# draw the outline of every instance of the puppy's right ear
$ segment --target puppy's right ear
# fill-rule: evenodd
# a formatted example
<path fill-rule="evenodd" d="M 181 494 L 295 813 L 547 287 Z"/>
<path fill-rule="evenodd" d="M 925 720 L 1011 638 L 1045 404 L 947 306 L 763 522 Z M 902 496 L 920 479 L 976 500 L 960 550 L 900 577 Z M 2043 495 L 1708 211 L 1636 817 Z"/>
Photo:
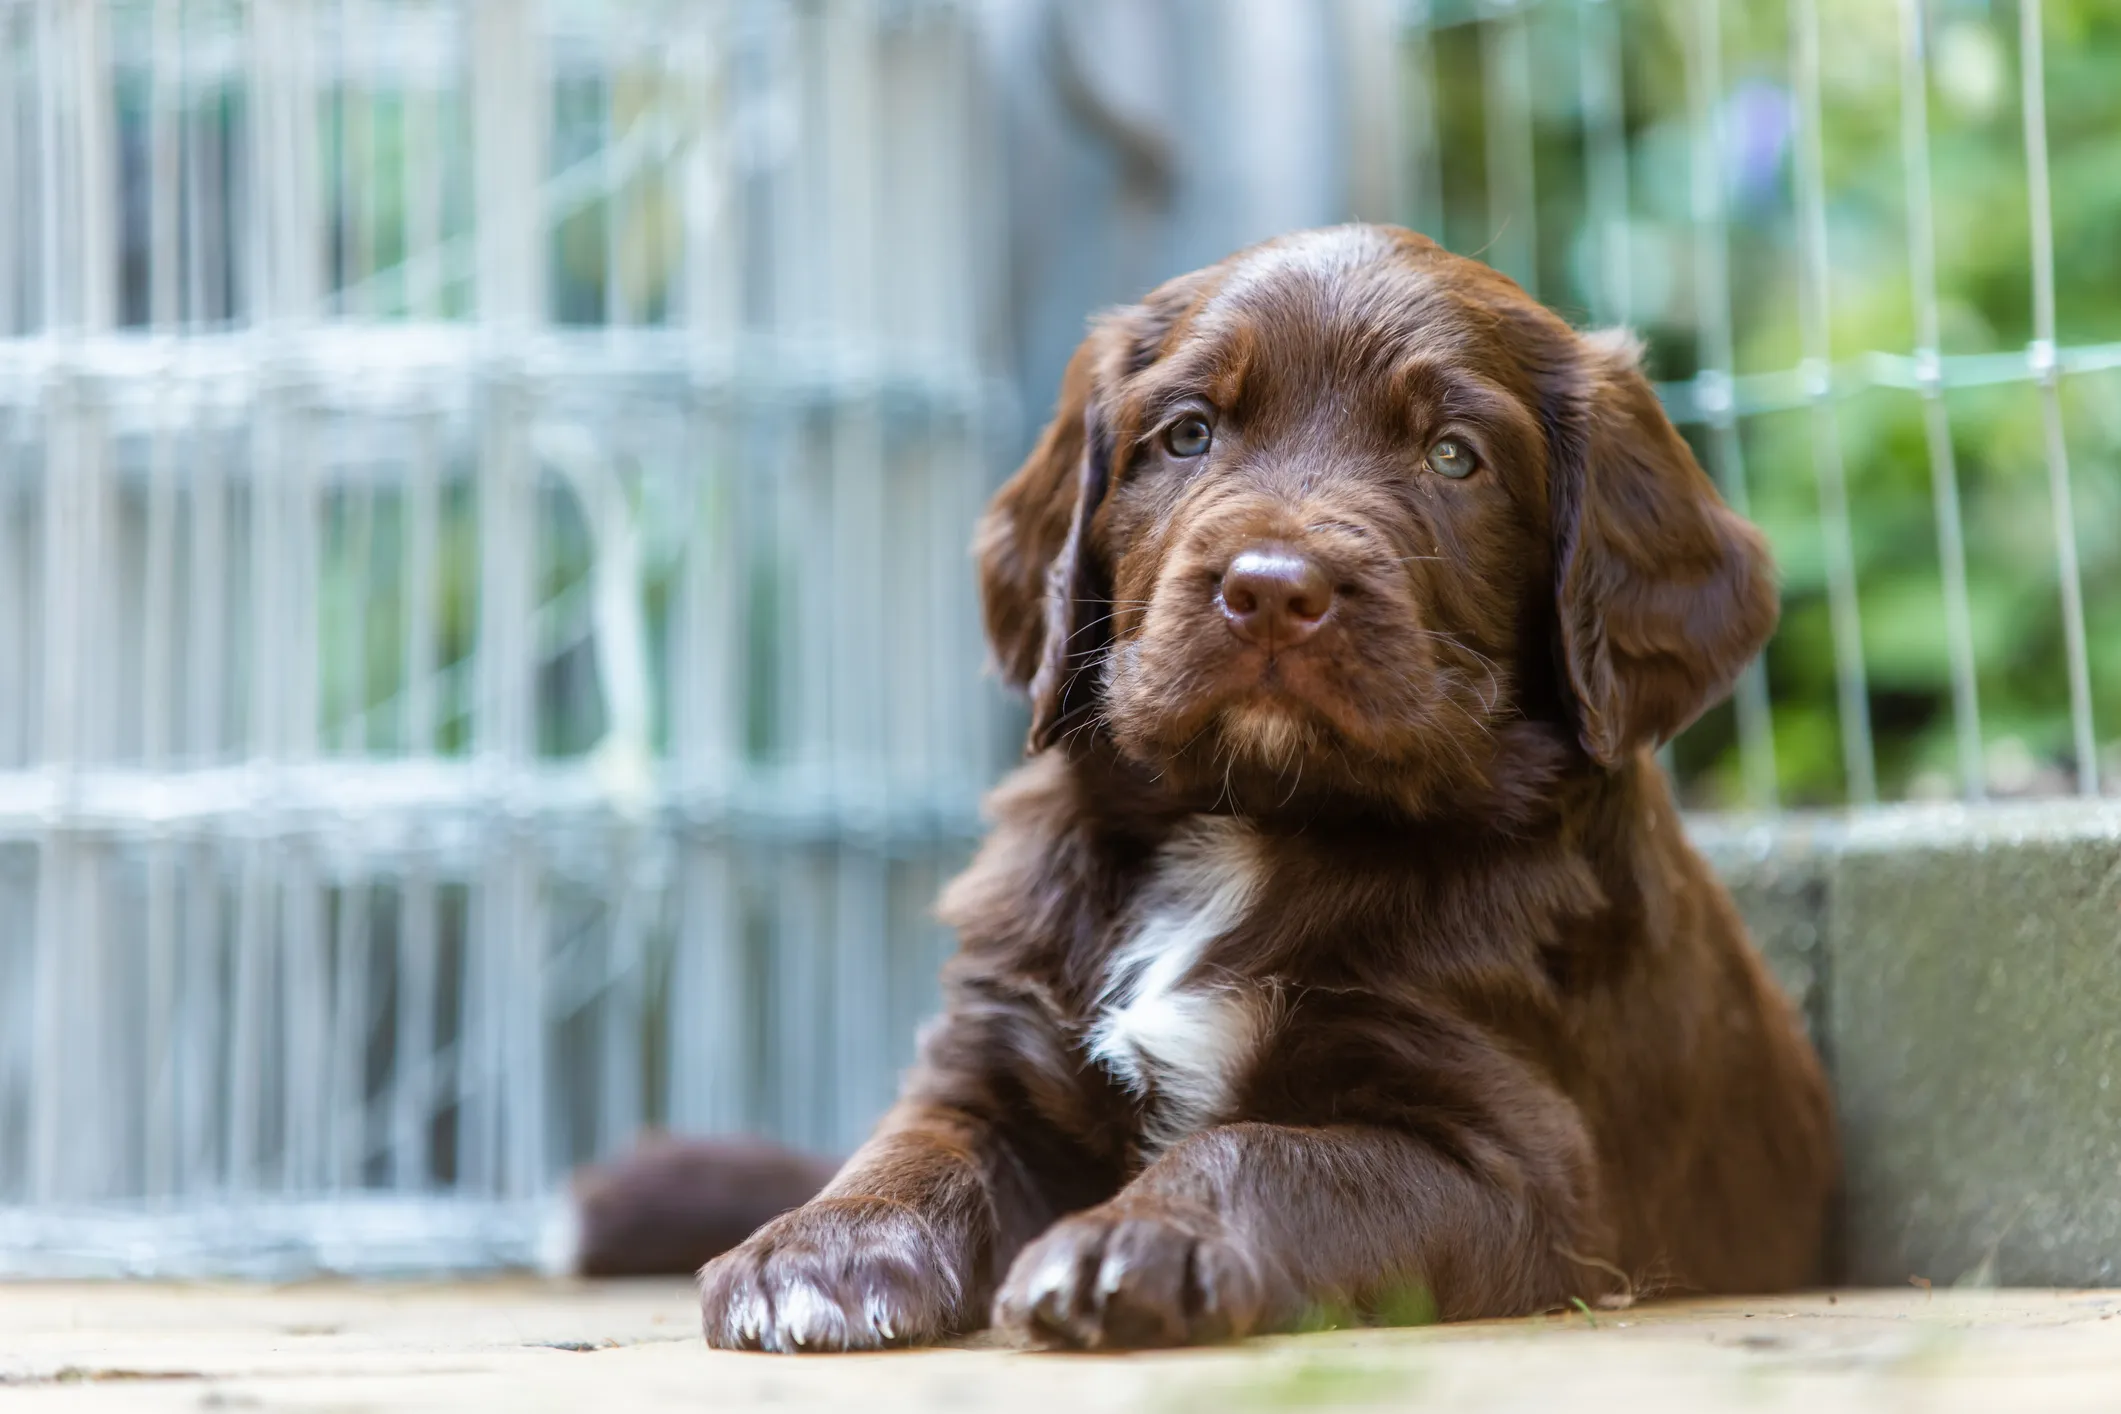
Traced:
<path fill-rule="evenodd" d="M 1762 533 L 1728 509 L 1664 412 L 1638 365 L 1640 348 L 1628 336 L 1582 336 L 1581 397 L 1573 420 L 1582 432 L 1560 451 L 1554 478 L 1561 660 L 1577 706 L 1580 739 L 1587 753 L 1603 766 L 1616 766 L 1632 752 L 1666 742 L 1722 697 L 1769 638 L 1777 622 L 1778 602 L 1772 561 Z"/>
<path fill-rule="evenodd" d="M 975 535 L 983 619 L 998 674 L 1009 686 L 1029 693 L 1032 707 L 1031 750 L 1044 749 L 1091 708 L 1093 667 L 1108 637 L 1106 567 L 1099 562 L 1089 524 L 1106 492 L 1112 462 L 1112 432 L 1103 414 L 1099 392 L 1120 375 L 1129 333 L 1124 313 L 1103 319 L 1076 350 L 1064 375 L 1057 411 L 1024 463 L 992 498 Z"/>

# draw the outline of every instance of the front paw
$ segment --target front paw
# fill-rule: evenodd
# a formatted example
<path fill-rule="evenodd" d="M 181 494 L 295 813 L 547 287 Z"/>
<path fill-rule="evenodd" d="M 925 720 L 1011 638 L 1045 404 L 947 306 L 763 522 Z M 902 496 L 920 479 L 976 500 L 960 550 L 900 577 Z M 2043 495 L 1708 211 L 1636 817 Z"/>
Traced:
<path fill-rule="evenodd" d="M 865 1350 L 934 1341 L 958 1326 L 963 1287 L 954 1262 L 941 1249 L 927 1223 L 908 1205 L 878 1199 L 821 1197 L 774 1220 L 737 1247 L 707 1263 L 699 1273 L 704 1335 L 709 1345 L 726 1349 L 802 1352 Z"/>
<path fill-rule="evenodd" d="M 1240 1337 L 1260 1328 L 1265 1310 L 1261 1265 L 1210 1216 L 1155 1207 L 1109 1204 L 1061 1220 L 1018 1256 L 994 1301 L 994 1325 L 1015 1337 L 1040 1345 L 1077 1349 L 1134 1348 L 1215 1342 Z"/>

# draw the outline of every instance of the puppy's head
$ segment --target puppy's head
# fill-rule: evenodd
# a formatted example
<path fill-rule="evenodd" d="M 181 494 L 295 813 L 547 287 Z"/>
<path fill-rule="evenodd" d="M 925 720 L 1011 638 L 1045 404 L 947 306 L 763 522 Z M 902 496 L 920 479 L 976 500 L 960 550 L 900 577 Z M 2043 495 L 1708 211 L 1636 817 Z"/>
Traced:
<path fill-rule="evenodd" d="M 1657 403 L 1626 340 L 1576 334 L 1504 277 L 1403 230 L 1358 226 L 1303 233 L 1247 250 L 1101 319 L 1070 362 L 1054 422 L 987 511 L 977 542 L 986 625 L 1003 677 L 1031 694 L 1033 749 L 1102 737 L 1175 788 L 1217 789 L 1239 804 L 1325 791 L 1373 796 L 1418 809 L 1491 778 L 1530 724 L 1553 727 L 1606 768 L 1673 735 L 1724 693 L 1777 617 L 1771 565 L 1759 535 L 1725 508 Z"/>

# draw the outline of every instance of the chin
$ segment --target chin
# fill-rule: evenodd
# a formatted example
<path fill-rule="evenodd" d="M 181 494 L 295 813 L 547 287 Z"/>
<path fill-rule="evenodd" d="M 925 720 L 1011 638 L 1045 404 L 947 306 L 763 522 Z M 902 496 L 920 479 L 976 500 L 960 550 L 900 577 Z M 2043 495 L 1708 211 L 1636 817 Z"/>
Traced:
<path fill-rule="evenodd" d="M 1229 756 L 1254 768 L 1279 772 L 1300 771 L 1311 756 L 1324 754 L 1329 745 L 1326 732 L 1300 707 L 1277 698 L 1247 700 L 1222 710 L 1216 731 Z"/>
<path fill-rule="evenodd" d="M 1254 688 L 1174 712 L 1113 712 L 1105 721 L 1118 754 L 1168 799 L 1198 808 L 1253 817 L 1304 820 L 1349 810 L 1364 818 L 1429 819 L 1469 811 L 1505 829 L 1546 813 L 1570 758 L 1566 735 L 1554 726 L 1511 715 L 1476 717 L 1456 702 L 1434 712 L 1435 722 L 1406 722 L 1400 731 L 1359 733 L 1346 730 L 1330 707 L 1293 694 Z"/>

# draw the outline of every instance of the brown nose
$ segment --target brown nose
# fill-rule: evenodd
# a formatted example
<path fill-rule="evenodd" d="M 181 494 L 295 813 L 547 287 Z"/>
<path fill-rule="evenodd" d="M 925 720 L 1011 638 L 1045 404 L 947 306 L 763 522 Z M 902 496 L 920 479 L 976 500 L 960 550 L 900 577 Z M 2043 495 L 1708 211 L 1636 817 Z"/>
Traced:
<path fill-rule="evenodd" d="M 1323 570 L 1314 561 L 1284 548 L 1246 549 L 1234 559 L 1222 578 L 1219 598 L 1223 613 L 1240 638 L 1271 648 L 1288 647 L 1308 639 L 1324 621 L 1333 603 L 1333 586 Z"/>

